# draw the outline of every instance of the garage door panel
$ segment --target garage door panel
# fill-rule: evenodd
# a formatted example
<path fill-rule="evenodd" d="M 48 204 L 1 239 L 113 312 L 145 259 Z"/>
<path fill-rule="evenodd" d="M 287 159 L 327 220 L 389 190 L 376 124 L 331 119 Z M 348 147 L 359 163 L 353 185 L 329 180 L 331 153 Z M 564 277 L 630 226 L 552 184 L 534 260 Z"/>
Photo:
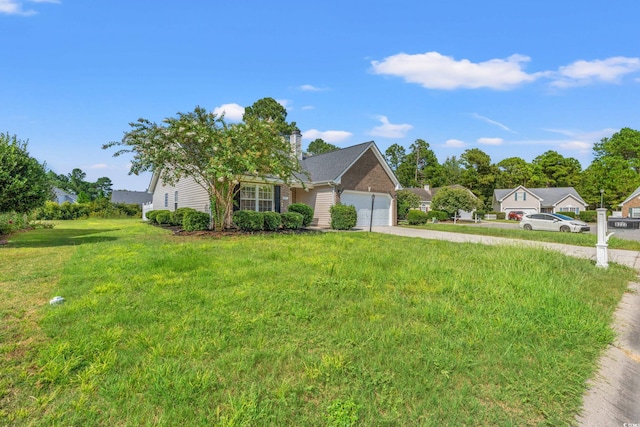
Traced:
<path fill-rule="evenodd" d="M 352 205 L 356 208 L 357 214 L 357 227 L 368 227 L 371 221 L 372 193 L 361 193 L 344 191 L 341 196 L 341 203 L 347 205 Z M 391 197 L 387 194 L 381 194 L 375 193 L 373 201 L 373 226 L 390 226 L 391 204 Z"/>

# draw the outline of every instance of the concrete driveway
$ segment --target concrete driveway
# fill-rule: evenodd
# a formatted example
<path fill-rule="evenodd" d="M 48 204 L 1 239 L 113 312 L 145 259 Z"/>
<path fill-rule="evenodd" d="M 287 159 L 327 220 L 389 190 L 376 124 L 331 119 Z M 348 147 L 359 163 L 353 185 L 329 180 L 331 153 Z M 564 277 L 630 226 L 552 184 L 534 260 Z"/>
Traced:
<path fill-rule="evenodd" d="M 618 336 L 601 357 L 597 374 L 589 383 L 589 387 L 584 397 L 582 409 L 575 422 L 584 427 L 617 427 L 628 426 L 640 427 L 640 283 L 632 283 L 629 287 L 629 291 L 625 293 L 614 315 L 614 329 Z M 398 227 L 374 227 L 372 231 L 382 233 L 408 237 L 496 245 L 513 245 L 539 247 L 561 252 L 570 256 L 596 260 L 596 249 L 551 243 L 527 241 L 485 236 Z M 632 267 L 640 272 L 640 252 L 621 250 L 608 250 L 609 261 Z M 619 233 L 615 230 L 618 237 L 640 239 L 640 230 L 623 230 Z M 493 223 L 487 222 L 480 224 L 501 227 L 517 227 L 518 223 Z"/>

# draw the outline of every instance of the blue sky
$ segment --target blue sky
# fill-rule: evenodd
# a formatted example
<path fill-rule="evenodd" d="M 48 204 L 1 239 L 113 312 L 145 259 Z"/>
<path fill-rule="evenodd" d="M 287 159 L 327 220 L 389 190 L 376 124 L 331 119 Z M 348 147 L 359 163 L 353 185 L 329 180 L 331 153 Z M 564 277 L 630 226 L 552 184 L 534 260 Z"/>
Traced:
<path fill-rule="evenodd" d="M 382 151 L 395 142 L 408 148 L 418 137 L 429 142 L 440 161 L 476 147 L 490 155 L 493 162 L 516 155 L 528 161 L 550 149 L 579 160 L 585 169 L 592 160 L 592 144 L 624 127 L 640 129 L 640 28 L 637 24 L 640 8 L 638 0 L 596 1 L 404 1 L 257 1 L 215 2 L 210 1 L 0 0 L 0 130 L 29 141 L 29 152 L 55 172 L 67 174 L 77 166 L 86 172 L 89 181 L 105 175 L 113 180 L 114 189 L 146 190 L 150 175 L 128 176 L 128 158 L 112 158 L 113 151 L 101 150 L 102 143 L 120 139 L 132 121 L 142 117 L 155 121 L 200 107 L 225 112 L 228 120 L 239 120 L 243 108 L 266 96 L 280 101 L 303 133 L 304 145 L 316 138 L 344 147 L 373 139 Z"/>

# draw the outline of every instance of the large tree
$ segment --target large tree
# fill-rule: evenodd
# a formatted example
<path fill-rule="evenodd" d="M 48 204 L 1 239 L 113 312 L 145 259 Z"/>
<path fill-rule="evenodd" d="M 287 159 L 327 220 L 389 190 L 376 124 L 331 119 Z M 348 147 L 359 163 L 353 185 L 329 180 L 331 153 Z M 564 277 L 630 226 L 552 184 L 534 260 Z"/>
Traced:
<path fill-rule="evenodd" d="M 398 144 L 393 144 L 389 146 L 385 152 L 385 157 L 389 165 L 394 172 L 396 172 L 401 164 L 404 162 L 406 155 L 406 151 L 404 147 Z"/>
<path fill-rule="evenodd" d="M 594 158 L 597 160 L 606 157 L 617 157 L 625 160 L 636 173 L 640 173 L 640 131 L 635 130 L 628 128 L 623 128 L 618 132 L 614 133 L 610 138 L 603 138 L 599 143 L 595 143 L 593 148 Z"/>
<path fill-rule="evenodd" d="M 286 122 L 287 114 L 286 108 L 272 98 L 267 97 L 259 100 L 250 106 L 245 108 L 243 119 L 245 123 L 255 119 L 272 123 L 281 135 L 290 135 L 298 129 L 295 122 Z"/>
<path fill-rule="evenodd" d="M 51 196 L 51 187 L 47 177 L 45 165 L 41 164 L 34 158 L 30 156 L 27 150 L 27 142 L 18 139 L 16 135 L 7 134 L 0 134 L 0 212 L 7 212 L 12 211 L 24 213 L 43 205 Z"/>
<path fill-rule="evenodd" d="M 444 180 L 442 167 L 439 163 L 435 154 L 428 143 L 422 139 L 417 139 L 410 147 L 410 152 L 402 157 L 400 164 L 396 168 L 395 172 L 401 184 L 405 187 L 421 187 L 426 184 L 436 187 L 441 186 Z M 394 163 L 401 157 L 402 151 L 397 147 L 391 146 L 385 153 L 386 157 Z"/>
<path fill-rule="evenodd" d="M 130 173 L 137 174 L 144 171 L 152 170 L 160 174 L 160 179 L 165 183 L 174 184 L 183 177 L 192 177 L 208 194 L 212 211 L 213 228 L 219 230 L 230 225 L 234 195 L 238 191 L 237 186 L 243 177 L 250 176 L 254 179 L 262 179 L 267 176 L 279 178 L 288 183 L 296 172 L 300 172 L 300 166 L 296 157 L 291 155 L 289 143 L 282 135 L 276 121 L 245 114 L 245 122 L 229 126 L 222 118 L 197 106 L 193 112 L 178 113 L 176 117 L 164 119 L 162 126 L 143 118 L 129 125 L 133 129 L 126 133 L 121 141 L 104 144 L 103 149 L 115 146 L 125 147 L 114 153 L 114 157 L 126 153 L 134 153 Z"/>
<path fill-rule="evenodd" d="M 340 148 L 332 144 L 325 142 L 322 138 L 317 138 L 308 145 L 307 153 L 311 155 L 317 155 L 339 150 Z"/>
<path fill-rule="evenodd" d="M 490 208 L 493 195 L 493 191 L 496 187 L 497 178 L 499 173 L 498 167 L 491 163 L 491 159 L 489 155 L 477 148 L 465 150 L 460 157 L 460 161 L 464 168 L 461 178 L 463 185 L 472 190 L 475 195 L 482 200 L 486 208 Z"/>
<path fill-rule="evenodd" d="M 566 158 L 554 150 L 549 150 L 535 158 L 532 163 L 541 173 L 543 177 L 545 187 L 571 187 L 580 182 L 581 166 L 578 160 L 574 158 Z"/>

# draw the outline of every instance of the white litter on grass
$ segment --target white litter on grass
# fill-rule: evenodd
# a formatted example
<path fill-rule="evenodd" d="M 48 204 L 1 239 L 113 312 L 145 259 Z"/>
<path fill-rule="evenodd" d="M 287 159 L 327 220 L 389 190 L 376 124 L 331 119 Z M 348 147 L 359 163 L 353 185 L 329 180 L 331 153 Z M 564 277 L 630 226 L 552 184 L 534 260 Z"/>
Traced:
<path fill-rule="evenodd" d="M 60 296 L 56 296 L 49 301 L 50 305 L 59 305 L 64 303 L 65 301 L 66 300 L 62 297 Z"/>

